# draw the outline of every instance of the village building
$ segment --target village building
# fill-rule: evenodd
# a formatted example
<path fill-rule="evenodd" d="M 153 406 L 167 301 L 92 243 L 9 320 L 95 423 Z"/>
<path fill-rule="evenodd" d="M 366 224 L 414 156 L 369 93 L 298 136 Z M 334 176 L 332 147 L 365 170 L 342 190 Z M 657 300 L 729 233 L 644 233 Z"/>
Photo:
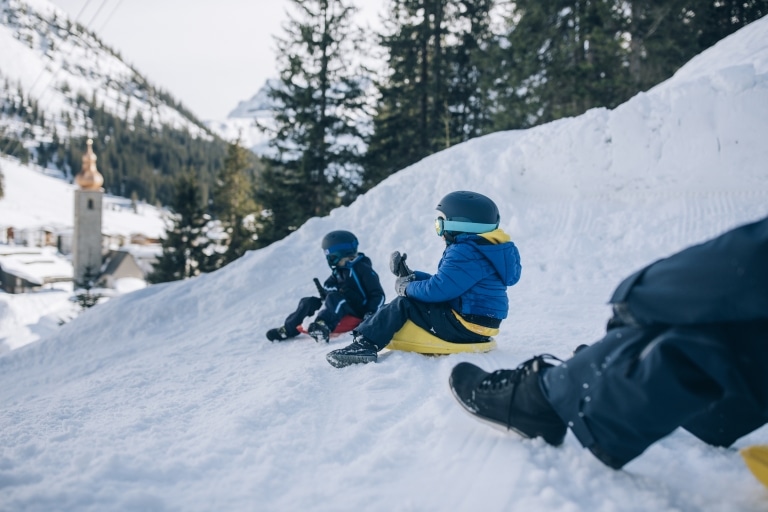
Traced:
<path fill-rule="evenodd" d="M 103 228 L 103 178 L 96 166 L 97 158 L 89 138 L 86 151 L 82 158 L 82 167 L 74 182 L 80 187 L 74 193 L 74 228 L 55 230 L 47 226 L 19 229 L 9 227 L 2 229 L 0 244 L 0 288 L 9 293 L 23 293 L 68 283 L 70 288 L 84 287 L 115 288 L 120 279 L 145 281 L 161 251 L 158 241 L 141 234 L 107 233 Z"/>
<path fill-rule="evenodd" d="M 10 245 L 0 245 L 0 287 L 8 293 L 23 293 L 40 290 L 45 287 L 54 286 L 60 283 L 71 283 L 73 274 L 71 263 L 59 255 L 53 247 L 33 247 Z"/>

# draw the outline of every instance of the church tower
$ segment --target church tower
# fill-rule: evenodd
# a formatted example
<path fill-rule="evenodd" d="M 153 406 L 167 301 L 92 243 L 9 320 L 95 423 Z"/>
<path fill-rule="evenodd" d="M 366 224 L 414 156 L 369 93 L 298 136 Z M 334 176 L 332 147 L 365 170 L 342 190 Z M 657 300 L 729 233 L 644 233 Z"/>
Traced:
<path fill-rule="evenodd" d="M 97 157 L 94 153 L 92 147 L 92 140 L 88 139 L 86 152 L 82 158 L 82 165 L 80 173 L 75 177 L 75 183 L 80 187 L 75 191 L 74 220 L 73 261 L 75 286 L 89 286 L 88 281 L 94 281 L 98 276 L 102 262 L 102 223 L 103 177 L 97 169 L 96 164 Z"/>

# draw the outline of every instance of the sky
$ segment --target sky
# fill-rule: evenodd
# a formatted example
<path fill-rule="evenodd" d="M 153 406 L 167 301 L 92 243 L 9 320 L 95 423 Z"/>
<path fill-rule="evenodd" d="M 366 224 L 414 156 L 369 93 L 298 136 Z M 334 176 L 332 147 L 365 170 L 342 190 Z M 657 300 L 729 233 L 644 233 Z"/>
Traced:
<path fill-rule="evenodd" d="M 612 110 L 601 109 L 526 130 L 494 133 L 445 150 L 396 173 L 350 205 L 309 221 L 286 239 L 248 254 L 218 271 L 186 281 L 150 286 L 90 309 L 67 324 L 0 357 L 0 510 L 116 511 L 303 510 L 319 511 L 544 510 L 558 512 L 660 511 L 665 512 L 758 512 L 768 508 L 768 490 L 750 475 L 736 449 L 768 442 L 768 425 L 758 429 L 728 449 L 709 447 L 679 429 L 618 472 L 601 465 L 569 432 L 561 448 L 499 432 L 467 415 L 451 396 L 447 380 L 453 366 L 465 360 L 489 370 L 514 367 L 534 354 L 549 353 L 565 359 L 578 344 L 599 340 L 610 312 L 606 303 L 618 281 L 646 264 L 734 227 L 768 216 L 768 145 L 768 17 L 750 25 L 695 58 L 668 81 Z M 520 249 L 523 269 L 520 282 L 507 290 L 511 308 L 491 353 L 432 357 L 393 351 L 382 354 L 378 363 L 337 369 L 327 363 L 324 355 L 351 342 L 349 334 L 319 345 L 306 336 L 277 344 L 266 341 L 264 333 L 282 322 L 301 297 L 315 293 L 312 278 L 329 275 L 320 246 L 323 234 L 336 229 L 352 230 L 379 273 L 390 300 L 395 280 L 386 265 L 391 251 L 407 252 L 409 267 L 434 273 L 444 245 L 434 232 L 435 205 L 448 191 L 474 189 L 497 201 L 503 228 Z M 35 328 L 34 313 L 14 296 L 0 295 L 0 327 L 13 322 Z M 11 176 L 31 170 L 2 158 L 3 171 Z M 8 194 L 22 194 L 22 178 L 10 178 Z"/>
<path fill-rule="evenodd" d="M 202 120 L 221 120 L 242 101 L 255 95 L 268 78 L 277 78 L 274 37 L 283 35 L 283 25 L 287 20 L 286 10 L 290 0 L 162 0 L 103 0 L 95 3 L 90 0 L 50 0 L 56 5 L 68 12 L 70 16 L 94 32 L 154 84 L 168 91 Z M 359 9 L 359 22 L 377 26 L 382 0 L 354 0 Z"/>

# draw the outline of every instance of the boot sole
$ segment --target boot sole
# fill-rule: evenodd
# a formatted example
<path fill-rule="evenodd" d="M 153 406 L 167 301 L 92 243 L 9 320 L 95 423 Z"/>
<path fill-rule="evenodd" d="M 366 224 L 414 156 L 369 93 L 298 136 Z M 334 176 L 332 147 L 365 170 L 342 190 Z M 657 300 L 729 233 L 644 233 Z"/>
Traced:
<path fill-rule="evenodd" d="M 346 355 L 335 355 L 329 354 L 325 356 L 327 360 L 333 367 L 340 368 L 356 364 L 365 364 L 378 361 L 376 356 Z"/>
<path fill-rule="evenodd" d="M 484 417 L 479 415 L 466 404 L 456 392 L 452 385 L 450 385 L 451 392 L 455 398 L 459 403 L 464 411 L 473 418 L 499 431 L 506 433 L 512 432 L 517 435 L 525 439 L 531 439 L 529 436 L 513 428 L 506 425 Z"/>

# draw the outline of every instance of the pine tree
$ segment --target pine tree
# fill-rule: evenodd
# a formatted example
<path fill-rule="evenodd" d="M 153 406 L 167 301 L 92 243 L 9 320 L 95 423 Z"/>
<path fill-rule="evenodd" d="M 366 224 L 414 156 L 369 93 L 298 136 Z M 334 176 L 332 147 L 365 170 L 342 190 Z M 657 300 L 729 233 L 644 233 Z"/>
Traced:
<path fill-rule="evenodd" d="M 492 30 L 491 12 L 496 8 L 496 0 L 460 0 L 451 4 L 448 16 L 448 31 L 454 44 L 446 45 L 446 56 L 448 79 L 447 108 L 444 113 L 445 117 L 443 124 L 446 134 L 446 147 L 492 131 L 492 114 L 494 110 L 493 88 L 497 77 L 497 65 L 492 59 L 493 51 L 497 44 L 495 35 Z"/>
<path fill-rule="evenodd" d="M 275 125 L 272 130 L 268 168 L 262 177 L 259 197 L 265 211 L 259 230 L 260 245 L 266 244 L 284 237 L 311 217 L 326 215 L 333 207 L 353 201 L 359 180 L 361 136 L 359 123 L 365 112 L 362 71 L 352 59 L 361 40 L 360 33 L 352 27 L 351 18 L 355 10 L 346 0 L 291 0 L 296 13 L 290 13 L 284 38 L 277 39 L 280 80 L 268 93 L 276 105 Z"/>
<path fill-rule="evenodd" d="M 673 1 L 657 0 L 634 0 L 627 3 L 626 29 L 626 40 L 630 41 L 629 68 L 634 86 L 639 90 L 645 90 L 668 78 L 689 60 L 725 37 L 768 13 L 768 0 L 677 0 Z"/>
<path fill-rule="evenodd" d="M 629 89 L 620 10 L 615 0 L 521 0 L 516 2 L 500 65 L 503 81 L 511 86 L 499 91 L 501 113 L 496 120 L 496 128 L 524 128 L 568 116 L 580 115 L 590 108 L 601 106 L 613 107 L 627 99 Z"/>
<path fill-rule="evenodd" d="M 213 270 L 213 257 L 212 243 L 206 235 L 210 217 L 204 213 L 198 182 L 194 174 L 190 170 L 176 178 L 175 196 L 172 206 L 171 223 L 162 242 L 163 251 L 148 278 L 151 283 L 158 283 L 185 279 Z"/>
<path fill-rule="evenodd" d="M 442 56 L 442 38 L 443 0 L 393 0 L 390 4 L 388 17 L 385 21 L 385 32 L 380 42 L 387 54 L 388 69 L 377 85 L 380 97 L 373 123 L 373 133 L 369 140 L 364 177 L 364 189 L 370 188 L 391 174 L 445 147 L 437 142 L 440 137 L 445 105 L 445 84 L 440 80 Z"/>
<path fill-rule="evenodd" d="M 4 175 L 2 171 L 2 169 L 0 169 L 0 198 L 1 200 L 4 196 Z"/>
<path fill-rule="evenodd" d="M 237 259 L 247 251 L 256 248 L 256 220 L 257 206 L 254 199 L 255 192 L 253 182 L 253 178 L 255 171 L 255 156 L 241 146 L 239 140 L 228 145 L 227 155 L 214 187 L 213 196 L 212 212 L 216 215 L 227 235 L 226 251 L 222 256 L 222 260 L 216 265 L 225 265 Z"/>
<path fill-rule="evenodd" d="M 386 51 L 388 68 L 377 84 L 380 95 L 365 162 L 364 188 L 369 189 L 391 174 L 431 154 L 489 131 L 492 127 L 491 114 L 494 110 L 491 86 L 494 82 L 496 67 L 491 58 L 491 49 L 497 44 L 491 26 L 491 12 L 497 4 L 496 0 L 392 0 L 381 43 Z"/>

